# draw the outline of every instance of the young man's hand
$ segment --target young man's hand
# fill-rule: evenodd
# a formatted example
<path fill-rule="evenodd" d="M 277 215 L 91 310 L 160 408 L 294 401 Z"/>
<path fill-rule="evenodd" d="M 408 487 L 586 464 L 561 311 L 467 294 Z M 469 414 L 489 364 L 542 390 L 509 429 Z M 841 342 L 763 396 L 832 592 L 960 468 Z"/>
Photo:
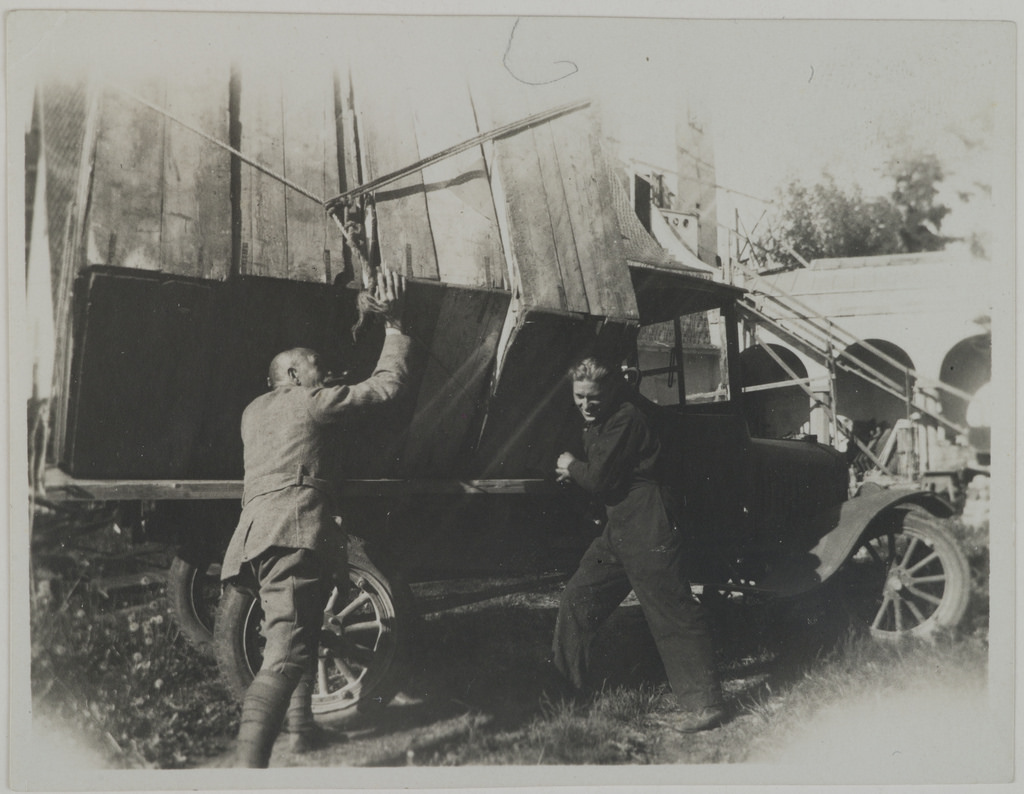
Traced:
<path fill-rule="evenodd" d="M 571 479 L 569 471 L 569 466 L 577 459 L 569 452 L 563 452 L 558 458 L 556 462 L 556 468 L 557 482 L 566 482 Z"/>

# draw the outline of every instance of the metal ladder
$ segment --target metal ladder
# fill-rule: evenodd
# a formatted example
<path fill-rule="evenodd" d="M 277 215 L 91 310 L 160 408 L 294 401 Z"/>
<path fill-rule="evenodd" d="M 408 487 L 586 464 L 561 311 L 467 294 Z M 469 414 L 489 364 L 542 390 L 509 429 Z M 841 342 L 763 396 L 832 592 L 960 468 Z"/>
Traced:
<path fill-rule="evenodd" d="M 967 435 L 968 428 L 950 420 L 932 407 L 938 400 L 939 390 L 969 401 L 973 395 L 935 379 L 928 377 L 896 360 L 878 348 L 846 331 L 800 300 L 771 284 L 757 273 L 733 261 L 733 266 L 741 271 L 754 288 L 738 302 L 739 315 L 759 327 L 766 327 L 777 337 L 828 369 L 833 396 L 836 369 L 849 372 L 881 390 L 904 401 L 908 409 L 908 416 L 919 414 L 959 435 Z M 789 368 L 769 346 L 759 340 L 759 344 L 786 373 L 789 378 L 798 385 L 813 399 L 817 399 L 804 380 Z M 870 353 L 889 366 L 902 378 L 900 382 L 849 351 L 854 345 Z M 884 456 L 877 456 L 854 437 L 850 437 L 881 471 L 891 475 Z M 838 425 L 833 407 L 823 405 L 834 426 Z"/>

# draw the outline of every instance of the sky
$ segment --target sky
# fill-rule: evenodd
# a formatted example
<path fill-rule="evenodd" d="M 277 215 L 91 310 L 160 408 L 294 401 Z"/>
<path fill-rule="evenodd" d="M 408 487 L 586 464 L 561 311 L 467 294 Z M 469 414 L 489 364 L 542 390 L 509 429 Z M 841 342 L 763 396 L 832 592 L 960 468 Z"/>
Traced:
<path fill-rule="evenodd" d="M 937 153 L 950 171 L 948 197 L 974 181 L 993 182 L 993 171 L 1012 165 L 1015 31 L 1012 23 L 969 21 L 857 21 L 709 20 L 573 17 L 362 17 L 294 15 L 107 14 L 77 13 L 27 17 L 13 35 L 13 74 L 30 73 L 41 62 L 67 69 L 77 62 L 103 66 L 115 73 L 217 58 L 252 58 L 285 65 L 304 60 L 339 63 L 350 55 L 401 80 L 436 69 L 456 71 L 502 86 L 513 71 L 523 80 L 547 83 L 536 91 L 559 99 L 571 95 L 597 95 L 620 105 L 627 116 L 639 104 L 667 109 L 674 103 L 699 103 L 713 130 L 719 184 L 769 200 L 789 177 L 816 180 L 827 167 L 842 184 L 857 182 L 870 195 L 886 190 L 880 171 L 893 153 L 909 148 Z M 985 220 L 976 202 L 974 208 L 955 207 L 947 222 L 958 233 Z M 741 214 L 754 222 L 765 205 L 737 198 Z M 983 144 L 968 151 L 960 135 Z"/>

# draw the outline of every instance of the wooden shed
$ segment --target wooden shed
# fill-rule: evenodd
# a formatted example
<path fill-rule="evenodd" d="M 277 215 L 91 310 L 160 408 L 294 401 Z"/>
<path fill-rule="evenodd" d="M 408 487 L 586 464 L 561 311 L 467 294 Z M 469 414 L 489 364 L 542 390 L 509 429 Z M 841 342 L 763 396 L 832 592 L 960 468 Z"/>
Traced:
<path fill-rule="evenodd" d="M 46 159 L 52 195 L 64 197 L 49 218 L 65 219 L 63 236 L 53 245 L 58 323 L 54 435 L 57 460 L 70 475 L 82 477 L 222 478 L 242 476 L 238 422 L 245 404 L 265 389 L 266 367 L 274 353 L 296 344 L 316 348 L 355 381 L 369 374 L 383 340 L 379 327 L 352 339 L 358 261 L 320 203 L 282 183 L 280 176 L 322 199 L 358 187 L 462 141 L 537 112 L 528 95 L 513 103 L 454 89 L 419 98 L 369 71 L 347 75 L 186 67 L 178 74 L 134 84 L 65 84 L 40 87 L 44 147 L 63 150 Z M 640 322 L 629 263 L 671 264 L 637 219 L 605 145 L 598 114 L 590 108 L 564 114 L 448 157 L 373 191 L 374 241 L 381 262 L 412 277 L 407 318 L 418 349 L 413 389 L 371 428 L 343 427 L 344 471 L 351 477 L 536 477 L 550 475 L 555 457 L 576 434 L 564 371 L 584 351 L 624 352 L 632 346 Z"/>

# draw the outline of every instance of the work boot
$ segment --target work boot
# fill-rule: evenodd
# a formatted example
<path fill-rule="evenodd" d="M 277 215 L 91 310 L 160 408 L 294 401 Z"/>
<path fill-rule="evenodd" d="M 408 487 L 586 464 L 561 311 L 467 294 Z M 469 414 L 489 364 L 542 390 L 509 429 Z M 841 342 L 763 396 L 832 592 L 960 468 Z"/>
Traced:
<path fill-rule="evenodd" d="M 252 768 L 267 768 L 274 742 L 280 730 L 294 685 L 286 676 L 270 671 L 261 670 L 248 688 L 243 704 L 237 743 L 237 766 Z"/>
<path fill-rule="evenodd" d="M 728 712 L 724 705 L 717 704 L 695 711 L 684 712 L 670 724 L 674 730 L 683 733 L 694 733 L 718 727 L 728 719 Z"/>
<path fill-rule="evenodd" d="M 326 737 L 325 733 L 316 723 L 311 707 L 312 695 L 314 687 L 312 674 L 305 674 L 293 690 L 289 703 L 286 716 L 286 729 L 290 737 L 290 749 L 296 753 L 307 753 L 324 745 Z"/>

